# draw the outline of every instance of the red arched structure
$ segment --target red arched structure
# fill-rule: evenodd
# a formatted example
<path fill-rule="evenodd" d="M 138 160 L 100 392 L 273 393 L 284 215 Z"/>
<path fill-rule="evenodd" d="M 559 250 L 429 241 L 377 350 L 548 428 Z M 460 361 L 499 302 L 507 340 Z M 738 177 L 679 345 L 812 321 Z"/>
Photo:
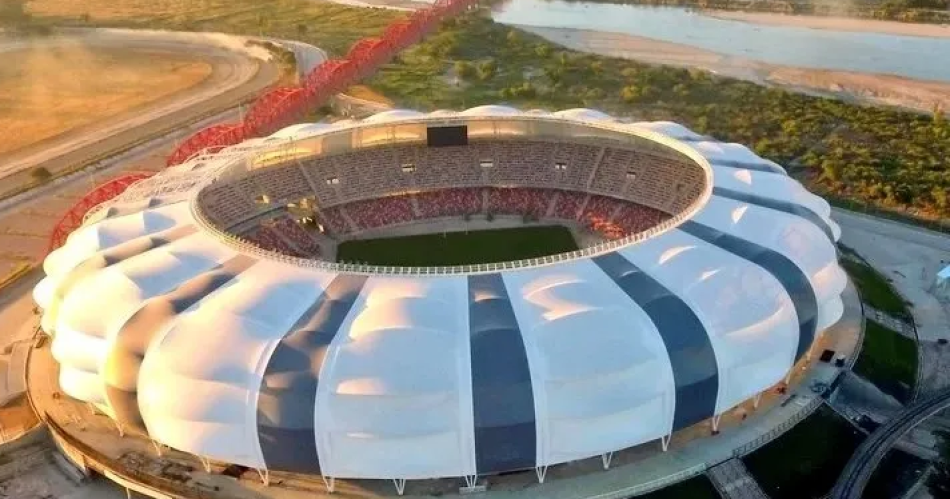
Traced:
<path fill-rule="evenodd" d="M 48 251 L 51 252 L 64 244 L 69 234 L 82 225 L 84 216 L 94 207 L 117 196 L 123 192 L 130 186 L 139 181 L 152 176 L 152 172 L 141 172 L 128 174 L 114 178 L 100 185 L 87 194 L 67 211 L 55 226 L 49 240 Z"/>
<path fill-rule="evenodd" d="M 457 14 L 474 4 L 476 0 L 437 0 L 431 7 L 415 11 L 406 18 L 390 24 L 379 38 L 366 38 L 354 44 L 345 59 L 328 60 L 312 70 L 304 79 L 300 87 L 284 87 L 271 90 L 257 99 L 241 122 L 215 125 L 204 129 L 187 138 L 166 160 L 167 167 L 179 164 L 200 153 L 218 150 L 241 142 L 247 138 L 269 134 L 302 118 L 307 112 L 325 103 L 330 97 L 369 75 L 400 51 L 417 42 L 443 19 Z M 83 216 L 93 207 L 123 192 L 127 186 L 149 175 L 134 174 L 117 178 L 95 189 L 69 210 L 55 227 L 50 238 L 49 249 L 53 250 L 63 244 L 67 235 L 81 225 Z"/>
<path fill-rule="evenodd" d="M 300 97 L 304 94 L 304 89 L 300 87 L 278 87 L 261 96 L 248 111 L 244 117 L 242 137 L 250 137 L 267 135 L 285 126 L 291 124 L 294 110 L 303 108 L 299 104 Z"/>
<path fill-rule="evenodd" d="M 236 123 L 214 125 L 204 129 L 191 136 L 182 143 L 179 146 L 168 158 L 166 162 L 167 167 L 182 163 L 202 151 L 216 146 L 229 145 L 225 143 L 231 140 L 231 144 L 236 144 L 244 139 L 243 130 L 243 125 Z"/>
<path fill-rule="evenodd" d="M 270 133 L 292 122 L 323 103 L 333 95 L 370 74 L 399 51 L 417 42 L 443 19 L 455 15 L 474 4 L 474 0 L 438 0 L 430 8 L 417 10 L 404 19 L 391 23 L 379 38 L 368 38 L 356 42 L 344 59 L 326 61 L 308 74 L 298 92 L 282 88 L 266 93 L 257 100 L 242 123 L 228 129 L 224 133 L 215 127 L 196 133 L 168 157 L 167 165 L 181 163 L 201 151 L 209 148 L 236 144 L 246 138 Z"/>

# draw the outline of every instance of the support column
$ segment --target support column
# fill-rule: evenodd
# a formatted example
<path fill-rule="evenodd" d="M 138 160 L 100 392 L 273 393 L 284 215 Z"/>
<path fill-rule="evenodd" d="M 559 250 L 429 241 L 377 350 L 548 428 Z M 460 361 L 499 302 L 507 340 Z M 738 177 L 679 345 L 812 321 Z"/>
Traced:
<path fill-rule="evenodd" d="M 610 452 L 602 454 L 601 453 L 602 463 L 604 470 L 608 470 L 610 466 L 614 452 Z"/>
<path fill-rule="evenodd" d="M 162 447 L 164 446 L 160 443 L 152 439 L 150 439 L 150 441 L 152 445 L 155 450 L 158 457 L 162 457 L 163 456 L 162 451 Z"/>
<path fill-rule="evenodd" d="M 754 409 L 758 409 L 762 396 L 762 392 L 758 392 L 755 396 L 753 400 L 753 407 Z"/>
<path fill-rule="evenodd" d="M 397 492 L 400 497 L 404 494 L 406 479 L 393 479 L 393 482 L 395 486 Z"/>
<path fill-rule="evenodd" d="M 269 486 L 270 485 L 270 481 L 269 470 L 267 469 L 262 470 L 260 469 L 255 468 L 255 469 L 259 475 L 262 480 L 262 482 L 265 486 Z"/>
<path fill-rule="evenodd" d="M 335 477 L 328 477 L 324 475 L 320 475 L 326 487 L 328 493 L 333 493 L 335 490 Z"/>
<path fill-rule="evenodd" d="M 478 475 L 467 475 L 464 477 L 466 485 L 469 488 L 473 488 L 477 485 Z"/>
<path fill-rule="evenodd" d="M 668 450 L 668 449 L 671 439 L 672 433 L 669 434 L 661 437 L 661 444 L 663 452 L 669 451 Z"/>
<path fill-rule="evenodd" d="M 539 484 L 543 484 L 545 479 L 548 467 L 546 466 L 542 466 L 540 467 L 536 467 L 536 473 L 538 480 Z"/>
<path fill-rule="evenodd" d="M 718 434 L 719 430 L 719 425 L 721 418 L 721 414 L 717 414 L 712 417 L 712 430 L 713 434 Z"/>
<path fill-rule="evenodd" d="M 210 459 L 207 458 L 202 456 L 198 456 L 198 457 L 202 464 L 204 468 L 206 473 L 211 473 L 211 468 Z"/>

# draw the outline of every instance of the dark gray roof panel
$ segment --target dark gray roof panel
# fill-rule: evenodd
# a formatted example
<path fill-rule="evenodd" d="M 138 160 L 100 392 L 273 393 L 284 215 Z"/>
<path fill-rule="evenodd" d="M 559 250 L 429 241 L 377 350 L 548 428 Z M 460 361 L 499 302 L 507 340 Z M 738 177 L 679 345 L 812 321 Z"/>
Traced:
<path fill-rule="evenodd" d="M 501 274 L 469 275 L 470 337 L 476 467 L 479 474 L 489 474 L 535 467 L 537 462 L 537 443 L 534 397 L 525 345 Z"/>
<path fill-rule="evenodd" d="M 779 211 L 798 216 L 805 219 L 815 225 L 826 234 L 830 241 L 834 244 L 835 238 L 831 228 L 819 215 L 804 206 L 793 203 L 741 192 L 730 189 L 716 187 L 712 190 L 714 195 Z"/>
<path fill-rule="evenodd" d="M 367 277 L 356 275 L 336 275 L 318 299 L 312 304 L 278 345 L 269 360 L 264 372 L 257 406 L 258 434 L 264 460 L 269 469 L 301 473 L 320 473 L 314 425 L 317 387 L 326 352 L 367 281 Z"/>
<path fill-rule="evenodd" d="M 803 357 L 813 343 L 817 331 L 818 307 L 816 294 L 806 275 L 790 259 L 779 253 L 744 239 L 720 231 L 694 221 L 687 221 L 679 227 L 680 230 L 721 248 L 758 265 L 773 275 L 783 286 L 793 302 L 799 322 L 799 341 L 795 357 L 796 361 Z"/>
<path fill-rule="evenodd" d="M 676 387 L 676 396 L 673 426 L 674 431 L 690 426 L 713 416 L 715 412 L 719 382 L 717 361 L 708 334 L 698 317 L 685 302 L 618 253 L 608 253 L 592 259 L 640 308 L 645 311 L 656 326 L 665 344 L 670 360 Z"/>

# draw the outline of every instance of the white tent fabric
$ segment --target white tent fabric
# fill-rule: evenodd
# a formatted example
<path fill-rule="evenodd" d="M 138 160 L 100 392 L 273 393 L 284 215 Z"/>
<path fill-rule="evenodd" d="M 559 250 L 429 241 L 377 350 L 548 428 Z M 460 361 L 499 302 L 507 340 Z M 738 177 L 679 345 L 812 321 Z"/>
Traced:
<path fill-rule="evenodd" d="M 688 221 L 645 240 L 608 251 L 538 266 L 491 272 L 408 274 L 344 271 L 341 267 L 306 265 L 237 248 L 195 221 L 190 206 L 201 185 L 182 199 L 162 205 L 117 203 L 116 216 L 92 220 L 46 258 L 45 277 L 33 292 L 44 313 L 42 326 L 54 336 L 52 351 L 61 368 L 60 384 L 66 395 L 96 404 L 121 424 L 139 427 L 156 441 L 196 455 L 252 467 L 345 477 L 414 479 L 467 476 L 546 466 L 595 456 L 649 442 L 722 413 L 782 380 L 820 332 L 840 318 L 846 277 L 838 265 L 834 242 L 840 233 L 825 202 L 742 145 L 716 143 L 673 123 L 620 125 L 589 109 L 554 113 L 567 122 L 679 137 L 711 163 L 712 194 Z M 503 106 L 484 106 L 461 112 L 428 116 L 512 119 L 521 112 Z M 367 122 L 425 119 L 425 115 L 400 110 Z M 293 126 L 278 133 L 285 138 L 321 130 Z"/>
<path fill-rule="evenodd" d="M 671 433 L 675 398 L 673 376 L 668 355 L 656 327 L 642 309 L 630 301 L 595 264 L 588 260 L 580 260 L 556 272 L 534 269 L 505 274 L 505 281 L 513 297 L 513 307 L 528 349 L 538 417 L 538 464 L 544 466 L 614 451 L 619 445 L 626 447 L 665 436 Z M 630 425 L 630 420 L 642 421 L 644 424 Z"/>

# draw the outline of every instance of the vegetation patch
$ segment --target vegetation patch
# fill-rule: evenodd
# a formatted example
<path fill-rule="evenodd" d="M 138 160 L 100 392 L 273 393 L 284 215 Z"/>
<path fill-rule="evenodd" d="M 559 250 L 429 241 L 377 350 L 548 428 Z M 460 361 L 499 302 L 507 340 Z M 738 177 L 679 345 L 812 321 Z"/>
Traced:
<path fill-rule="evenodd" d="M 708 478 L 704 474 L 682 482 L 680 482 L 655 492 L 644 495 L 636 496 L 636 499 L 720 499 L 720 496 Z"/>
<path fill-rule="evenodd" d="M 918 481 L 928 464 L 926 460 L 896 449 L 890 451 L 881 462 L 876 469 L 865 489 L 862 499 L 883 499 L 902 498 L 911 487 Z"/>
<path fill-rule="evenodd" d="M 815 499 L 823 497 L 829 492 L 852 454 L 863 439 L 863 434 L 829 408 L 822 406 L 806 419 L 778 438 L 742 459 L 749 471 L 769 497 L 773 499 Z"/>
<path fill-rule="evenodd" d="M 395 101 L 399 106 L 422 109 L 459 108 L 502 102 L 525 109 L 538 108 L 553 110 L 575 107 L 590 107 L 647 120 L 673 120 L 722 140 L 747 144 L 757 153 L 787 166 L 791 173 L 813 190 L 891 210 L 912 211 L 923 218 L 950 217 L 950 125 L 940 112 L 930 116 L 881 107 L 862 106 L 828 98 L 820 98 L 717 76 L 705 71 L 648 65 L 627 60 L 580 53 L 553 44 L 531 34 L 495 23 L 482 12 L 446 21 L 439 32 L 401 54 L 397 61 L 384 67 L 368 84 Z"/>
<path fill-rule="evenodd" d="M 916 341 L 869 320 L 868 319 L 861 351 L 853 370 L 883 391 L 906 403 L 911 401 L 917 377 L 918 351 Z"/>
<path fill-rule="evenodd" d="M 345 54 L 354 42 L 368 36 L 378 36 L 391 21 L 404 17 L 405 13 L 391 10 L 361 8 L 308 0 L 78 0 L 31 0 L 28 4 L 29 11 L 35 19 L 60 25 L 86 25 L 188 31 L 212 31 L 251 36 L 262 35 L 311 43 L 336 55 Z"/>
<path fill-rule="evenodd" d="M 401 237 L 346 241 L 339 245 L 337 260 L 343 262 L 357 262 L 381 265 L 410 266 L 434 266 L 461 265 L 507 261 L 532 258 L 576 250 L 577 246 L 569 230 L 559 226 L 547 226 L 465 232 L 453 232 Z"/>
<path fill-rule="evenodd" d="M 840 264 L 848 273 L 858 290 L 863 302 L 872 307 L 904 321 L 912 323 L 913 319 L 907 303 L 897 292 L 888 280 L 870 265 L 852 256 L 840 259 Z"/>

